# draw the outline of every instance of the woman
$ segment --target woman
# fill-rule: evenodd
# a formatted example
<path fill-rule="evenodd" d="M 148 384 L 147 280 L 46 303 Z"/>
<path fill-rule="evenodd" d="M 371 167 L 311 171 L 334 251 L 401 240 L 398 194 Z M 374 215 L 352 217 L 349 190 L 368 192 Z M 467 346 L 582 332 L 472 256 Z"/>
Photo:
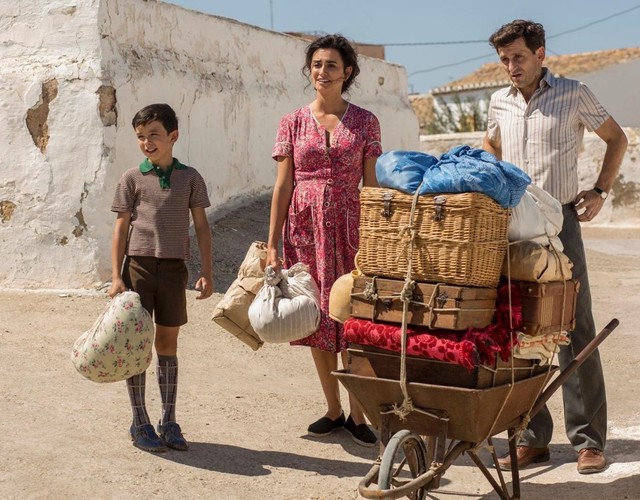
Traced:
<path fill-rule="evenodd" d="M 375 161 L 382 152 L 378 119 L 370 112 L 346 101 L 342 96 L 353 83 L 359 71 L 356 52 L 347 40 L 339 35 L 327 35 L 316 40 L 307 47 L 304 74 L 308 76 L 316 92 L 315 101 L 282 118 L 272 156 L 277 162 L 277 175 L 271 207 L 267 265 L 279 266 L 278 245 L 282 233 L 285 268 L 299 261 L 307 264 L 321 291 L 321 322 L 317 332 L 291 345 L 310 346 L 328 408 L 324 416 L 309 426 L 308 433 L 318 438 L 344 426 L 358 444 L 373 447 L 378 439 L 366 424 L 362 408 L 353 397 L 349 398 L 350 415 L 346 420 L 342 409 L 338 380 L 330 373 L 337 369 L 339 352 L 345 365 L 347 344 L 341 325 L 328 317 L 329 294 L 335 279 L 353 270 L 355 254 L 358 248 L 359 204 L 359 185 L 376 186 Z"/>

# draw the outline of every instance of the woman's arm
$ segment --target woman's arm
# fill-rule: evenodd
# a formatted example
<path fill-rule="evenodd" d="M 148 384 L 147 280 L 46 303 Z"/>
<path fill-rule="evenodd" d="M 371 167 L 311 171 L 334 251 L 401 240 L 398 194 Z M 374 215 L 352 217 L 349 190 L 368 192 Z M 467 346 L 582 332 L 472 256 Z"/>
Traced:
<path fill-rule="evenodd" d="M 379 187 L 376 175 L 375 167 L 377 159 L 377 157 L 371 157 L 364 160 L 363 169 L 363 186 L 370 187 Z"/>
<path fill-rule="evenodd" d="M 293 167 L 293 159 L 290 157 L 277 157 L 277 176 L 273 191 L 270 215 L 269 235 L 267 245 L 267 258 L 266 265 L 270 265 L 278 268 L 280 264 L 278 257 L 278 246 L 283 227 L 288 211 L 292 196 L 294 184 Z"/>

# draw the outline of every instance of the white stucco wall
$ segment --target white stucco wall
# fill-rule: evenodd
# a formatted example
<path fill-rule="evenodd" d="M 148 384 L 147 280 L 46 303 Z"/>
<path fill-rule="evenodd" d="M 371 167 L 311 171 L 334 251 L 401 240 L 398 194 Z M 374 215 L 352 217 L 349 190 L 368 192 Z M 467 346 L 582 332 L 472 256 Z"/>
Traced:
<path fill-rule="evenodd" d="M 583 82 L 591 89 L 605 108 L 622 127 L 640 127 L 640 92 L 637 84 L 640 80 L 640 59 L 636 59 L 624 63 L 608 66 L 598 71 L 571 77 Z"/>
<path fill-rule="evenodd" d="M 640 158 L 640 128 L 624 128 L 629 144 L 627 151 L 622 163 L 617 181 L 614 185 L 609 197 L 597 219 L 589 223 L 591 225 L 640 226 Z M 601 166 L 606 144 L 594 133 L 586 132 L 578 161 L 579 189 L 583 190 L 590 189 L 594 186 Z M 420 136 L 420 151 L 437 157 L 458 145 L 468 145 L 475 148 L 481 148 L 485 132 L 475 132 L 471 133 L 427 135 Z"/>
<path fill-rule="evenodd" d="M 0 131 L 8 148 L 0 161 L 0 255 L 0 288 L 85 288 L 110 277 L 110 240 L 114 216 L 109 209 L 116 182 L 124 170 L 142 161 L 130 123 L 134 112 L 152 102 L 168 102 L 179 115 L 181 136 L 173 152 L 180 160 L 199 169 L 207 182 L 212 205 L 210 212 L 239 197 L 263 192 L 272 186 L 276 167 L 270 155 L 279 119 L 284 114 L 313 100 L 313 95 L 301 74 L 306 41 L 152 0 L 25 0 L 0 3 Z M 417 149 L 419 144 L 417 121 L 408 102 L 405 68 L 362 56 L 358 85 L 350 92 L 350 100 L 375 112 L 381 123 L 384 149 Z"/>

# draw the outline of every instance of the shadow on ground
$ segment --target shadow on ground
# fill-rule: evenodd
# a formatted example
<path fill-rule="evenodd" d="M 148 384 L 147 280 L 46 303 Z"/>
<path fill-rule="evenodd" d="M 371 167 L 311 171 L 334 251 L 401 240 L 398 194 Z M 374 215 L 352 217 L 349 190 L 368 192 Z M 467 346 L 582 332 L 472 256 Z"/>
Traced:
<path fill-rule="evenodd" d="M 246 476 L 259 476 L 272 474 L 272 468 L 285 468 L 313 472 L 324 476 L 347 477 L 360 477 L 365 475 L 371 467 L 371 462 L 354 463 L 354 462 L 313 457 L 287 452 L 253 450 L 232 445 L 195 442 L 190 442 L 189 453 L 175 452 L 171 451 L 158 456 L 162 458 L 189 466 L 222 473 Z"/>

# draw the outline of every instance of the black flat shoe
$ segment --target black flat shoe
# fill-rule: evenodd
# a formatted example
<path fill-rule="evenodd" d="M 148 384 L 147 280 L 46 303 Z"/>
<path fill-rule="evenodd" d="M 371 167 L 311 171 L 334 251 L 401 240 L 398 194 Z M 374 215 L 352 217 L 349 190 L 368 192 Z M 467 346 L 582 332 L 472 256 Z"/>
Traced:
<path fill-rule="evenodd" d="M 318 437 L 322 437 L 330 434 L 336 429 L 343 427 L 345 424 L 345 418 L 344 413 L 342 413 L 337 419 L 333 420 L 325 416 L 313 423 L 308 427 L 308 433 L 313 436 Z"/>
<path fill-rule="evenodd" d="M 377 438 L 376 436 L 365 423 L 357 425 L 355 424 L 350 415 L 344 425 L 344 428 L 351 433 L 353 441 L 362 446 L 367 447 L 373 447 L 377 442 Z"/>

